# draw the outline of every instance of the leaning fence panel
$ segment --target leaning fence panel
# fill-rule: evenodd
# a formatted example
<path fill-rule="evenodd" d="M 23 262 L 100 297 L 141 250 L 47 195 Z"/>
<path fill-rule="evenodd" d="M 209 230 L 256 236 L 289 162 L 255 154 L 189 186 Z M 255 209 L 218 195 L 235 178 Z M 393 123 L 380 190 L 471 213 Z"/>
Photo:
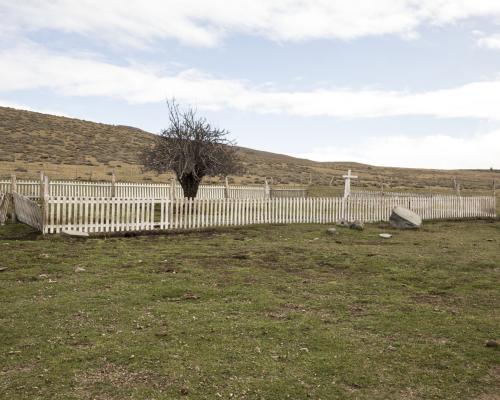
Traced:
<path fill-rule="evenodd" d="M 14 208 L 16 217 L 19 221 L 24 223 L 32 227 L 41 231 L 43 230 L 42 210 L 38 203 L 28 198 L 17 193 L 13 193 L 12 196 L 14 204 Z"/>
<path fill-rule="evenodd" d="M 8 211 L 10 207 L 11 196 L 4 192 L 0 192 L 0 224 L 3 224 L 2 225 L 6 222 L 7 218 Z"/>

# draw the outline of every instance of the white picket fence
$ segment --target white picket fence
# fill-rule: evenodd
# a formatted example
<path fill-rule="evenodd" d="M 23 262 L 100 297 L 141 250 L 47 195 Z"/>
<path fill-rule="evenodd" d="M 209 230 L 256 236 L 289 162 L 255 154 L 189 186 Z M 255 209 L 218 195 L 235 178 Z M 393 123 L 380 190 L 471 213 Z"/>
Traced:
<path fill-rule="evenodd" d="M 49 182 L 49 195 L 54 196 L 83 197 L 92 197 L 145 198 L 164 199 L 173 197 L 178 198 L 184 198 L 182 187 L 176 184 L 171 191 L 171 184 L 118 182 L 114 184 L 110 182 L 95 182 L 54 180 Z M 241 198 L 239 199 L 254 198 L 279 197 L 307 197 L 307 188 L 268 188 L 264 186 L 222 185 L 200 185 L 197 198 L 204 199 Z M 39 199 L 41 185 L 39 180 L 16 180 L 16 192 L 31 199 Z M 11 188 L 11 180 L 0 180 L 0 192 L 9 192 Z"/>
<path fill-rule="evenodd" d="M 420 197 L 381 197 L 347 198 L 334 197 L 326 198 L 299 198 L 207 199 L 192 199 L 112 198 L 50 196 L 45 199 L 43 233 L 58 233 L 65 229 L 94 233 L 206 228 L 211 227 L 279 223 L 333 223 L 341 219 L 356 220 L 367 222 L 388 221 L 392 209 L 398 205 L 406 207 L 421 215 L 424 220 L 476 218 L 496 218 L 495 197 L 468 197 L 446 196 Z"/>

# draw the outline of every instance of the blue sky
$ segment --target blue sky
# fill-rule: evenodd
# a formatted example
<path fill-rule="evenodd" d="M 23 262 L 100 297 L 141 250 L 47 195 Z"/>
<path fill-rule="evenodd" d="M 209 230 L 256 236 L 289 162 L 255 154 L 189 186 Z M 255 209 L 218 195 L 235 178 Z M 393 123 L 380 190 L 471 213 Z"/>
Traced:
<path fill-rule="evenodd" d="M 165 99 L 174 96 L 183 104 L 194 106 L 217 125 L 229 129 L 239 145 L 325 161 L 356 161 L 380 165 L 439 168 L 500 168 L 500 0 L 357 0 L 303 1 L 296 0 L 170 1 L 105 1 L 85 0 L 12 2 L 0 0 L 0 105 L 52 113 L 101 122 L 136 126 L 155 133 L 167 126 Z"/>

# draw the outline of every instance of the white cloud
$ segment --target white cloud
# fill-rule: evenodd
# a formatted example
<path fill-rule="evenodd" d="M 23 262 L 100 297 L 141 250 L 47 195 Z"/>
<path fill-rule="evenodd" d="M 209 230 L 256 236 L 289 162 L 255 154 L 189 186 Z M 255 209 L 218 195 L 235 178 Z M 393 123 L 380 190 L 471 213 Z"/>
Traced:
<path fill-rule="evenodd" d="M 425 24 L 445 25 L 476 16 L 500 17 L 500 2 L 495 0 L 296 0 L 126 0 L 56 0 L 50 1 L 28 0 L 18 1 L 0 0 L 0 17 L 2 21 L 0 32 L 35 32 L 41 29 L 47 29 L 83 35 L 114 44 L 133 46 L 149 46 L 157 39 L 173 38 L 184 43 L 205 46 L 214 46 L 227 35 L 238 33 L 257 35 L 280 41 L 297 41 L 324 38 L 350 39 L 373 35 L 395 34 L 410 38 L 415 37 L 419 27 Z"/>
<path fill-rule="evenodd" d="M 462 168 L 500 168 L 500 130 L 488 133 L 476 135 L 465 138 L 459 138 L 446 135 L 431 135 L 419 137 L 397 136 L 376 137 L 365 141 L 346 146 L 334 146 L 316 149 L 305 153 L 289 155 L 320 161 L 353 161 L 376 165 L 423 168 L 457 169 Z"/>
<path fill-rule="evenodd" d="M 495 34 L 493 35 L 480 37 L 477 41 L 478 46 L 491 49 L 500 49 L 500 34 Z"/>
<path fill-rule="evenodd" d="M 220 109 L 225 108 L 264 113 L 272 113 L 302 116 L 328 116 L 346 118 L 360 118 L 411 115 L 424 115 L 449 118 L 456 117 L 466 117 L 499 120 L 500 116 L 498 109 L 500 102 L 500 80 L 475 82 L 449 89 L 413 93 L 402 91 L 364 90 L 353 90 L 346 88 L 326 88 L 309 90 L 285 91 L 264 85 L 254 85 L 245 81 L 213 78 L 196 70 L 186 70 L 177 74 L 171 74 L 140 66 L 118 66 L 100 60 L 84 57 L 55 54 L 34 46 L 0 51 L 0 68 L 7 73 L 0 74 L 0 91 L 13 91 L 35 89 L 48 89 L 65 96 L 96 96 L 116 98 L 132 103 L 147 103 L 160 102 L 173 95 L 182 102 L 208 109 Z"/>

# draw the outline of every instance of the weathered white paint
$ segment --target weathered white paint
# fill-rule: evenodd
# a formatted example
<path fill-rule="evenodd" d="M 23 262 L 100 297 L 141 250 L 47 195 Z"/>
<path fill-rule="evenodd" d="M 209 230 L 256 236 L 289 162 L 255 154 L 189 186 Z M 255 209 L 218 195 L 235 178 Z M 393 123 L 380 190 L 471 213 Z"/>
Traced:
<path fill-rule="evenodd" d="M 459 196 L 409 197 L 382 197 L 348 198 L 335 197 L 323 198 L 299 198 L 193 199 L 114 198 L 106 197 L 98 198 L 92 197 L 50 196 L 45 199 L 44 233 L 57 233 L 64 229 L 86 232 L 113 232 L 178 229 L 195 229 L 209 227 L 277 223 L 333 223 L 343 218 L 349 220 L 360 220 L 366 222 L 388 221 L 393 207 L 403 206 L 421 215 L 423 220 L 441 219 L 496 218 L 495 198 L 486 196 L 470 197 Z"/>
<path fill-rule="evenodd" d="M 182 187 L 173 180 L 171 184 L 143 183 L 119 182 L 114 181 L 110 182 L 93 182 L 55 180 L 49 183 L 49 195 L 54 196 L 108 197 L 129 198 L 153 198 L 157 199 L 168 198 L 183 198 Z M 307 188 L 294 188 L 280 187 L 266 189 L 265 185 L 259 186 L 230 185 L 200 185 L 197 198 L 204 199 L 233 198 L 299 197 L 307 197 Z M 16 186 L 17 193 L 32 199 L 40 199 L 41 182 L 34 180 L 21 180 L 17 179 Z M 7 180 L 0 180 L 0 192 L 6 193 L 11 191 L 12 179 Z"/>
<path fill-rule="evenodd" d="M 14 206 L 15 213 L 17 220 L 35 228 L 43 232 L 43 227 L 42 212 L 41 208 L 38 203 L 14 192 L 12 195 Z"/>

